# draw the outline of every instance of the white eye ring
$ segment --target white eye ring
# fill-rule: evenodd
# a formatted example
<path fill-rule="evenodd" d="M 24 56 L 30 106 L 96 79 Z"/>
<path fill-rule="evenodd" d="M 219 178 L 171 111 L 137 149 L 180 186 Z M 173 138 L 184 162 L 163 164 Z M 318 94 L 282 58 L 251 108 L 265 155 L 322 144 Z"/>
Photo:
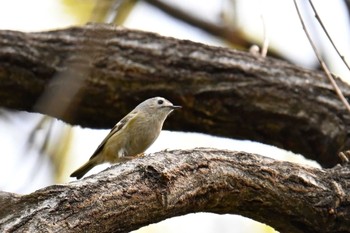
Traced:
<path fill-rule="evenodd" d="M 161 105 L 165 102 L 163 100 L 159 100 L 156 102 L 160 105 Z"/>

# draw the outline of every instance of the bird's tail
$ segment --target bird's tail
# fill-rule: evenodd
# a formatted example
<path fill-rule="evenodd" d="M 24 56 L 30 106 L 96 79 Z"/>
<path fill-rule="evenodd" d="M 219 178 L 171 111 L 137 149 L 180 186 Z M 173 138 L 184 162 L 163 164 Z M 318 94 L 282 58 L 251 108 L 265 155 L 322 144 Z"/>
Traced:
<path fill-rule="evenodd" d="M 83 165 L 78 169 L 71 174 L 70 177 L 76 177 L 78 179 L 82 178 L 83 176 L 95 166 L 97 165 L 97 164 L 94 159 L 92 159 L 90 160 Z"/>

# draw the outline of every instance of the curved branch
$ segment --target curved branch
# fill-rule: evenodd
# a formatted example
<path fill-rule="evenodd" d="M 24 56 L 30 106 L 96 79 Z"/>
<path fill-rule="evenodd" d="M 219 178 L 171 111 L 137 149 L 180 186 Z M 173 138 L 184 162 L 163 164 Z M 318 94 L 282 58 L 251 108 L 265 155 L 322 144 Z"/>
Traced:
<path fill-rule="evenodd" d="M 61 119 L 71 124 L 77 124 L 87 127 L 111 127 L 137 104 L 148 97 L 161 95 L 184 107 L 181 113 L 175 114 L 167 121 L 165 128 L 176 130 L 201 132 L 225 137 L 254 140 L 284 148 L 302 154 L 326 167 L 334 166 L 339 160 L 336 153 L 349 148 L 348 136 L 350 119 L 326 77 L 321 73 L 306 70 L 278 60 L 268 58 L 260 59 L 247 53 L 164 37 L 151 33 L 124 29 L 107 25 L 92 25 L 83 26 L 54 31 L 34 33 L 25 33 L 10 31 L 0 31 L 0 88 L 1 106 L 18 110 L 37 111 Z M 350 97 L 350 87 L 339 80 L 335 80 L 346 97 Z"/>
<path fill-rule="evenodd" d="M 273 160 L 259 155 L 222 150 L 200 148 L 192 150 L 163 151 L 114 166 L 100 173 L 69 184 L 50 186 L 27 195 L 13 197 L 11 204 L 0 209 L 0 228 L 1 232 L 114 232 L 127 232 L 148 224 L 157 222 L 170 217 L 196 212 L 209 212 L 221 214 L 240 214 L 268 224 L 283 232 L 350 232 L 349 224 L 350 218 L 350 201 L 348 197 L 350 190 L 349 168 L 340 166 L 328 170 L 305 167 L 291 163 Z"/>

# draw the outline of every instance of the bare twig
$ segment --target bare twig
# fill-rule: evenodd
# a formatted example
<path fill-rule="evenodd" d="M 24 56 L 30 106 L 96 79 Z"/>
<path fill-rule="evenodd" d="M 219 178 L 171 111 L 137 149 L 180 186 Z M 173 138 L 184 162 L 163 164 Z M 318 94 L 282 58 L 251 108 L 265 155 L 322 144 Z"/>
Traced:
<path fill-rule="evenodd" d="M 312 0 L 309 0 L 309 2 L 315 14 L 315 16 L 326 35 L 329 40 L 331 43 L 333 47 L 348 69 L 349 70 L 350 70 L 350 66 L 349 65 L 346 61 L 344 57 L 340 52 L 334 43 L 332 39 L 324 25 L 318 13 L 315 8 L 313 3 Z"/>
<path fill-rule="evenodd" d="M 326 75 L 329 80 L 330 81 L 338 96 L 345 106 L 348 111 L 349 113 L 350 111 L 350 106 L 346 99 L 345 98 L 342 92 L 338 86 L 332 75 L 324 61 L 321 56 L 309 33 L 304 22 L 302 17 L 297 3 L 296 0 L 294 0 L 294 3 L 300 20 L 303 28 L 308 39 L 320 64 Z"/>
<path fill-rule="evenodd" d="M 338 155 L 342 163 L 342 164 L 346 164 L 350 162 L 350 151 L 346 151 L 344 152 L 340 152 Z"/>
<path fill-rule="evenodd" d="M 263 43 L 261 51 L 261 55 L 262 57 L 266 57 L 268 51 L 269 41 L 268 37 L 268 33 L 265 21 L 263 15 L 261 15 L 262 24 L 263 26 L 263 30 L 264 36 Z"/>

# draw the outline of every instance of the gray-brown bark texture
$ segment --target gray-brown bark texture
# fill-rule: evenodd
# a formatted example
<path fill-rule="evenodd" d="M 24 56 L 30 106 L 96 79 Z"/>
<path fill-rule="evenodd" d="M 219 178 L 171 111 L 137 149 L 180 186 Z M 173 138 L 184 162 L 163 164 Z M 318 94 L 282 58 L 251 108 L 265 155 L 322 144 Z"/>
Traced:
<path fill-rule="evenodd" d="M 25 33 L 10 31 L 0 31 L 0 105 L 11 109 L 41 112 L 61 119 L 71 124 L 100 128 L 110 128 L 138 103 L 151 96 L 164 96 L 176 104 L 182 105 L 183 109 L 170 117 L 165 128 L 176 130 L 200 132 L 233 138 L 254 140 L 298 152 L 326 167 L 333 167 L 339 160 L 336 153 L 349 147 L 348 135 L 350 118 L 323 73 L 306 70 L 278 60 L 267 58 L 259 58 L 247 53 L 164 37 L 155 34 L 118 28 L 107 25 L 88 25 L 49 32 Z M 208 150 L 166 152 L 126 163 L 91 178 L 65 185 L 48 187 L 31 194 L 22 196 L 5 193 L 0 194 L 0 221 L 2 230 L 12 232 L 32 231 L 82 232 L 86 231 L 111 232 L 124 232 L 170 217 L 193 212 L 236 213 L 267 223 L 279 230 L 286 232 L 350 232 L 349 215 L 349 166 L 340 166 L 330 169 L 313 169 L 242 153 Z M 350 91 L 349 86 L 337 80 L 345 96 L 349 97 Z"/>
<path fill-rule="evenodd" d="M 9 197 L 8 193 L 1 194 L 11 200 L 5 202 L 0 210 L 0 232 L 127 232 L 170 217 L 196 212 L 209 212 L 221 214 L 240 214 L 268 224 L 283 232 L 350 232 L 350 197 L 350 178 L 348 168 L 340 166 L 330 169 L 320 169 L 305 167 L 292 163 L 278 161 L 257 155 L 240 152 L 200 148 L 193 150 L 164 151 L 112 167 L 105 171 L 82 180 L 64 185 L 51 186 L 28 195 Z"/>

